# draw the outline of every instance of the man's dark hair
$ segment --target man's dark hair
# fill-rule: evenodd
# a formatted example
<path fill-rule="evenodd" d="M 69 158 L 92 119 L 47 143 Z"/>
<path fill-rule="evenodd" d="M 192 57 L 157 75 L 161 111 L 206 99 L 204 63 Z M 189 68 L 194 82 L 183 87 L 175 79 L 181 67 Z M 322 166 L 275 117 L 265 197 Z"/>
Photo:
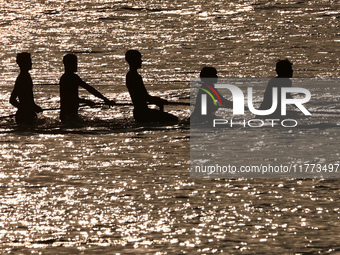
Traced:
<path fill-rule="evenodd" d="M 125 60 L 130 64 L 132 64 L 136 59 L 140 59 L 142 55 L 141 54 L 138 50 L 128 50 L 125 54 Z"/>
<path fill-rule="evenodd" d="M 29 61 L 31 57 L 31 54 L 26 52 L 21 52 L 23 53 L 18 53 L 16 59 L 16 63 L 20 66 L 21 66 Z"/>
<path fill-rule="evenodd" d="M 75 54 L 69 53 L 70 54 L 66 54 L 63 58 L 63 62 L 65 66 L 66 66 L 73 63 L 77 61 L 77 56 Z"/>
<path fill-rule="evenodd" d="M 217 74 L 217 70 L 213 67 L 205 67 L 201 70 L 200 74 L 200 78 L 215 78 Z"/>
<path fill-rule="evenodd" d="M 291 68 L 293 64 L 287 59 L 281 60 L 279 59 L 276 64 L 276 69 L 277 71 L 291 69 Z"/>

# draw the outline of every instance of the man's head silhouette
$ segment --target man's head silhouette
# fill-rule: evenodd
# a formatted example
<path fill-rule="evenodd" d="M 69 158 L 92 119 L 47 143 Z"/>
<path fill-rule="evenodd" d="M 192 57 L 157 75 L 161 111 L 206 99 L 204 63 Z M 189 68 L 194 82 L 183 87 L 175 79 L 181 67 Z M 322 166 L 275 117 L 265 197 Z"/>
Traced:
<path fill-rule="evenodd" d="M 19 66 L 21 70 L 28 71 L 32 69 L 32 65 L 31 54 L 26 52 L 22 52 L 24 53 L 18 53 L 16 58 L 16 62 Z"/>
<path fill-rule="evenodd" d="M 201 81 L 207 84 L 212 85 L 216 83 L 217 83 L 218 76 L 217 75 L 217 70 L 213 67 L 205 67 L 201 70 L 200 75 Z"/>
<path fill-rule="evenodd" d="M 63 58 L 63 63 L 65 67 L 65 71 L 68 72 L 77 72 L 77 63 L 78 65 L 77 56 L 74 54 L 70 54 L 72 53 L 65 55 Z"/>
<path fill-rule="evenodd" d="M 137 68 L 135 69 L 141 68 L 142 60 L 142 56 L 140 52 L 136 50 L 128 50 L 125 55 L 125 60 L 127 61 L 131 68 Z"/>
<path fill-rule="evenodd" d="M 283 59 L 285 60 L 278 60 L 278 62 L 276 64 L 276 70 L 278 77 L 283 78 L 289 78 L 293 77 L 293 73 L 292 64 L 288 59 Z"/>

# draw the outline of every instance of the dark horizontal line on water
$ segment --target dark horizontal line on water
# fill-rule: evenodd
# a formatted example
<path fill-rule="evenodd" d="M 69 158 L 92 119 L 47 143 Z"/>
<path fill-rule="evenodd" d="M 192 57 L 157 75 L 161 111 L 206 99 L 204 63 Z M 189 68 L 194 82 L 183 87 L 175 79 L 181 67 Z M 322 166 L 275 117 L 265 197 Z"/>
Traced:
<path fill-rule="evenodd" d="M 88 10 L 97 10 L 97 12 L 104 12 L 108 10 L 113 11 L 133 11 L 137 12 L 141 11 L 156 12 L 169 11 L 173 11 L 177 9 L 167 9 L 153 8 L 137 7 L 125 6 L 117 8 L 118 7 L 112 7 L 106 6 L 108 7 L 92 8 L 85 8 Z M 83 11 L 83 9 L 70 9 L 71 12 Z M 52 13 L 50 14 L 54 14 L 56 13 Z M 48 9 L 47 11 L 49 11 Z"/>
<path fill-rule="evenodd" d="M 87 9 L 105 11 L 105 10 L 122 11 L 146 11 L 155 12 L 168 11 L 172 11 L 177 9 L 169 9 L 151 8 L 140 7 L 134 6 L 136 7 L 130 6 L 114 7 L 106 6 L 108 7 L 90 8 L 85 8 Z M 68 11 L 83 11 L 83 9 L 78 9 L 73 8 Z"/>
<path fill-rule="evenodd" d="M 274 5 L 260 6 L 257 4 L 253 4 L 251 5 L 256 6 L 255 8 L 254 6 L 254 11 L 259 10 L 265 10 L 280 9 L 284 9 L 282 8 L 286 9 L 289 8 L 287 9 L 302 8 L 299 6 L 297 6 L 293 4 L 290 5 L 288 4 L 275 3 Z M 300 4 L 304 2 L 302 2 L 297 2 L 297 4 Z"/>
<path fill-rule="evenodd" d="M 112 107 L 125 106 L 133 106 L 133 103 L 131 102 L 116 102 L 111 104 L 99 103 L 94 103 L 93 105 L 83 104 L 79 105 L 79 109 L 81 107 L 85 107 L 96 108 L 106 106 Z M 166 101 L 168 102 L 163 105 L 173 105 L 188 106 L 192 105 L 188 102 L 174 101 Z M 47 111 L 51 111 L 60 110 L 60 107 L 51 107 L 53 108 L 48 108 L 42 109 L 43 112 Z M 4 119 L 11 118 L 15 117 L 15 114 L 11 114 L 11 115 L 4 116 L 0 116 L 0 120 Z"/>
<path fill-rule="evenodd" d="M 9 133 L 24 132 L 44 134 L 66 134 L 70 133 L 75 134 L 90 134 L 119 133 L 125 133 L 147 131 L 158 131 L 181 130 L 186 130 L 190 129 L 189 122 L 184 119 L 177 123 L 136 123 L 132 117 L 127 119 L 122 119 L 118 120 L 116 119 L 107 121 L 105 120 L 84 120 L 83 124 L 77 125 L 64 125 L 56 120 L 52 123 L 42 123 L 36 126 L 18 126 L 13 123 L 9 125 L 6 122 L 5 126 L 0 124 L 0 129 L 2 133 Z M 183 137 L 182 139 L 188 139 Z"/>
<path fill-rule="evenodd" d="M 107 51 L 108 50 L 103 51 L 97 50 L 88 50 L 78 51 L 74 50 L 76 51 L 72 51 L 72 53 L 77 54 L 91 54 L 106 53 L 111 53 L 116 52 L 115 50 Z M 70 51 L 65 51 L 62 53 L 70 53 Z"/>
<path fill-rule="evenodd" d="M 133 7 L 125 6 L 126 7 L 121 7 L 114 10 L 119 11 L 123 10 L 134 11 L 145 11 L 143 10 L 147 11 L 154 12 L 160 12 L 164 10 L 157 8 L 154 9 L 150 8 L 137 7 Z"/>
<path fill-rule="evenodd" d="M 59 83 L 40 83 L 38 84 L 33 84 L 36 86 L 59 86 Z M 190 81 L 172 80 L 174 81 L 159 81 L 159 83 L 185 83 Z M 117 84 L 90 84 L 93 86 L 117 86 Z M 121 85 L 124 86 L 126 85 Z"/>
<path fill-rule="evenodd" d="M 41 13 L 48 15 L 53 15 L 61 13 L 60 12 L 56 10 L 45 10 Z"/>
<path fill-rule="evenodd" d="M 128 17 L 103 17 L 99 18 L 99 20 L 127 20 L 131 18 Z"/>
<path fill-rule="evenodd" d="M 41 83 L 43 84 L 33 84 L 36 86 L 55 86 L 60 84 L 57 83 L 51 83 L 49 84 L 45 83 L 47 84 Z"/>

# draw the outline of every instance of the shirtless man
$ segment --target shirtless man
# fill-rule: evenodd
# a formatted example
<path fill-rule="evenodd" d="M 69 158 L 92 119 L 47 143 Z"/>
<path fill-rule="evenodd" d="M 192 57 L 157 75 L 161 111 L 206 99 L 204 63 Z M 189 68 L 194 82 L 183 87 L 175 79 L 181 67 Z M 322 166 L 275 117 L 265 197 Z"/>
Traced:
<path fill-rule="evenodd" d="M 73 54 L 68 54 L 64 56 L 63 61 L 65 69 L 65 72 L 60 79 L 60 101 L 61 107 L 60 114 L 60 118 L 62 122 L 75 122 L 79 121 L 78 113 L 79 103 L 85 103 L 89 104 L 93 103 L 92 101 L 79 98 L 78 91 L 79 87 L 85 88 L 88 92 L 97 97 L 104 100 L 105 104 L 111 105 L 115 103 L 107 98 L 94 88 L 85 82 L 76 74 L 78 66 L 77 57 Z"/>
<path fill-rule="evenodd" d="M 168 103 L 168 101 L 159 97 L 149 95 L 147 91 L 143 82 L 142 78 L 138 72 L 138 69 L 141 68 L 142 60 L 142 56 L 140 52 L 136 50 L 130 50 L 125 53 L 125 58 L 129 65 L 130 69 L 126 76 L 126 84 L 131 98 L 134 106 L 133 114 L 134 118 L 137 122 L 178 122 L 178 118 L 171 114 L 163 111 L 163 106 Z M 160 110 L 152 109 L 148 108 L 148 104 L 154 104 L 159 106 Z"/>
<path fill-rule="evenodd" d="M 190 118 L 194 122 L 198 122 L 200 123 L 205 122 L 210 123 L 216 118 L 215 114 L 217 110 L 221 107 L 226 108 L 232 108 L 232 102 L 224 98 L 217 89 L 214 89 L 214 85 L 217 84 L 218 79 L 217 70 L 213 67 L 205 67 L 200 71 L 201 86 L 198 91 L 196 98 L 195 108 Z M 220 105 L 215 104 L 215 103 L 210 96 L 207 96 L 206 115 L 201 114 L 202 109 L 201 108 L 201 100 L 202 94 L 207 94 L 209 91 L 216 99 Z"/>
<path fill-rule="evenodd" d="M 34 100 L 33 91 L 33 84 L 32 79 L 29 72 L 32 68 L 32 62 L 30 53 L 25 52 L 17 54 L 16 61 L 20 68 L 20 73 L 16 80 L 15 85 L 10 97 L 10 103 L 18 109 L 16 113 L 15 117 L 17 124 L 26 124 L 30 125 L 34 124 L 37 118 L 37 112 L 42 112 L 42 108 L 35 104 Z"/>
<path fill-rule="evenodd" d="M 272 104 L 272 98 L 273 96 L 272 91 L 275 86 L 278 90 L 277 100 L 278 102 L 276 110 L 270 115 L 264 116 L 267 118 L 281 118 L 281 88 L 284 87 L 292 87 L 292 82 L 290 78 L 294 77 L 293 76 L 293 74 L 292 63 L 287 59 L 283 59 L 285 60 L 279 60 L 276 65 L 276 69 L 277 77 L 273 78 L 268 82 L 267 87 L 264 94 L 264 99 L 259 109 L 260 110 L 267 110 L 271 108 Z M 291 94 L 287 94 L 287 98 L 291 98 Z M 261 118 L 261 116 L 257 117 Z"/>

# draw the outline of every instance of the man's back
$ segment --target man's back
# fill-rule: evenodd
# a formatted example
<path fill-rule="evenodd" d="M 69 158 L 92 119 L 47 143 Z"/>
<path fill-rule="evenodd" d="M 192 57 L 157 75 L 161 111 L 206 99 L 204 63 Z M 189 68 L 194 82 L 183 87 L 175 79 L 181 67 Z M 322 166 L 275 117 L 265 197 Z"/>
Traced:
<path fill-rule="evenodd" d="M 81 79 L 77 74 L 69 72 L 70 73 L 66 72 L 62 76 L 60 80 L 60 103 L 61 107 L 60 116 L 61 120 L 64 120 L 65 116 L 72 116 L 76 117 L 78 114 L 79 101 L 78 90 L 79 84 L 81 81 Z"/>
<path fill-rule="evenodd" d="M 138 110 L 145 110 L 148 108 L 147 105 L 148 94 L 143 82 L 142 77 L 135 71 L 129 71 L 126 76 L 126 85 L 128 89 L 131 99 L 134 105 L 134 108 Z"/>
<path fill-rule="evenodd" d="M 285 87 L 292 87 L 292 81 L 288 78 L 283 78 L 275 77 L 277 78 L 272 78 L 268 83 L 264 96 L 264 99 L 260 106 L 259 110 L 266 110 L 270 109 L 273 103 L 273 88 L 277 88 L 277 107 L 275 111 L 270 115 L 276 117 L 282 116 L 281 115 L 281 89 Z"/>
<path fill-rule="evenodd" d="M 167 100 L 162 99 L 159 97 L 149 95 L 144 85 L 142 78 L 138 73 L 137 69 L 141 68 L 142 60 L 142 56 L 140 52 L 136 50 L 128 50 L 125 55 L 125 58 L 129 65 L 130 69 L 126 76 L 126 85 L 128 89 L 131 98 L 134 105 L 133 115 L 135 120 L 141 122 L 161 122 L 178 121 L 177 117 L 169 113 L 163 112 L 163 105 L 167 103 Z M 148 109 L 148 103 L 155 104 L 160 107 L 160 110 L 152 109 Z"/>
<path fill-rule="evenodd" d="M 30 74 L 25 72 L 21 72 L 17 78 L 15 84 L 14 93 L 18 96 L 20 104 L 20 108 L 22 109 L 34 111 L 34 107 L 35 105 L 33 95 L 33 83 Z"/>

